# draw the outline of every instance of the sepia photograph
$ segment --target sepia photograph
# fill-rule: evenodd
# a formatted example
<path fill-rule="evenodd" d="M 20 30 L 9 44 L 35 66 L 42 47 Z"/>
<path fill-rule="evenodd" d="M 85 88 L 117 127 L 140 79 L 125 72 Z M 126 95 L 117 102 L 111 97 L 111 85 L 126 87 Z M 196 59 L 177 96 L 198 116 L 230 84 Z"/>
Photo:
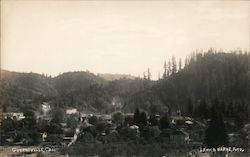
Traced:
<path fill-rule="evenodd" d="M 0 0 L 1 21 L 0 40 L 0 157 L 250 157 L 250 0 L 111 0 Z"/>

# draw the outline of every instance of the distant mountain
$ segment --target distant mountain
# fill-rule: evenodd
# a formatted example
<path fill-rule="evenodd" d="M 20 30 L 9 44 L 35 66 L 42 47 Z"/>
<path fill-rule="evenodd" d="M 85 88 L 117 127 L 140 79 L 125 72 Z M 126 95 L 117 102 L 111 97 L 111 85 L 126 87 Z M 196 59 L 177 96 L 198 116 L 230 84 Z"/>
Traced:
<path fill-rule="evenodd" d="M 70 99 L 69 95 L 78 92 L 82 93 L 90 88 L 90 86 L 97 84 L 105 84 L 106 81 L 102 78 L 88 72 L 70 72 L 64 73 L 53 78 L 52 77 L 48 77 L 44 75 L 33 73 L 28 73 L 12 72 L 5 70 L 1 70 L 0 93 L 0 104 L 3 104 L 9 108 L 19 108 L 27 105 L 32 107 L 32 108 L 43 101 L 50 100 L 61 100 L 61 98 Z"/>
<path fill-rule="evenodd" d="M 29 73 L 11 72 L 6 70 L 2 70 L 2 80 L 3 80 L 13 85 L 26 90 L 30 90 L 32 92 L 43 95 L 48 96 L 55 96 L 59 94 L 64 94 L 68 93 L 72 91 L 84 90 L 90 86 L 92 84 L 104 84 L 106 81 L 102 78 L 93 74 L 93 73 L 81 71 L 79 72 L 67 72 L 59 75 L 53 78 L 43 75 L 35 73 Z"/>
<path fill-rule="evenodd" d="M 12 85 L 22 89 L 25 90 L 35 93 L 39 95 L 53 96 L 56 95 L 56 91 L 50 82 L 51 80 L 51 78 L 46 77 L 43 75 L 38 74 L 34 73 L 26 73 L 12 72 L 5 70 L 1 70 L 2 80 L 4 80 Z"/>
<path fill-rule="evenodd" d="M 122 79 L 129 79 L 133 80 L 137 78 L 136 77 L 129 74 L 109 74 L 107 73 L 103 74 L 99 73 L 98 76 L 101 77 L 106 80 L 109 81 L 117 80 Z"/>
<path fill-rule="evenodd" d="M 104 79 L 92 73 L 88 72 L 81 71 L 79 72 L 67 72 L 60 75 L 54 78 L 53 79 L 53 86 L 59 94 L 66 94 L 75 91 L 85 91 L 90 85 L 97 84 L 104 84 L 107 82 Z"/>

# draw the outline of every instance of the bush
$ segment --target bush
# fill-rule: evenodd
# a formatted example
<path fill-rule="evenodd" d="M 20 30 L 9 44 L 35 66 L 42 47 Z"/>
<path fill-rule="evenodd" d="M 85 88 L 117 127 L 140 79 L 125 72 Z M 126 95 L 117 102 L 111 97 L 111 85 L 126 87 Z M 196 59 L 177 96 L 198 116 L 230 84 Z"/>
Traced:
<path fill-rule="evenodd" d="M 118 111 L 119 112 L 114 112 L 112 115 L 112 120 L 116 125 L 121 126 L 123 124 L 124 120 L 124 114 L 122 112 Z"/>
<path fill-rule="evenodd" d="M 88 143 L 94 142 L 94 137 L 91 133 L 87 132 L 83 133 L 85 134 L 80 135 L 79 140 L 78 138 L 79 142 Z"/>
<path fill-rule="evenodd" d="M 30 144 L 31 144 L 35 145 L 40 143 L 41 141 L 41 137 L 40 133 L 35 130 L 32 131 L 27 135 L 32 139 Z"/>
<path fill-rule="evenodd" d="M 155 138 L 159 136 L 161 133 L 161 132 L 158 126 L 147 126 L 149 127 L 144 127 L 141 132 L 141 134 L 144 138 L 149 139 Z"/>
<path fill-rule="evenodd" d="M 92 116 L 88 118 L 88 122 L 93 125 L 96 125 L 98 121 L 98 118 L 96 116 Z"/>
<path fill-rule="evenodd" d="M 62 142 L 63 140 L 61 136 L 57 134 L 48 134 L 47 138 L 47 142 L 50 142 L 52 144 L 58 144 Z"/>
<path fill-rule="evenodd" d="M 100 133 L 104 132 L 106 130 L 107 126 L 108 125 L 104 122 L 98 122 L 96 125 L 96 130 Z"/>
<path fill-rule="evenodd" d="M 71 128 L 76 128 L 78 123 L 78 118 L 77 114 L 71 114 L 73 115 L 69 115 L 67 118 L 67 126 L 69 126 Z"/>
<path fill-rule="evenodd" d="M 96 127 L 94 126 L 89 126 L 82 131 L 85 133 L 87 132 L 93 135 L 93 137 L 96 137 L 97 133 Z"/>
<path fill-rule="evenodd" d="M 47 126 L 46 131 L 47 133 L 54 134 L 61 134 L 63 132 L 60 125 L 56 123 L 52 122 Z"/>
<path fill-rule="evenodd" d="M 138 133 L 136 129 L 132 129 L 128 127 L 125 127 L 121 129 L 119 133 L 124 140 L 128 139 L 133 140 L 137 139 L 138 137 Z"/>

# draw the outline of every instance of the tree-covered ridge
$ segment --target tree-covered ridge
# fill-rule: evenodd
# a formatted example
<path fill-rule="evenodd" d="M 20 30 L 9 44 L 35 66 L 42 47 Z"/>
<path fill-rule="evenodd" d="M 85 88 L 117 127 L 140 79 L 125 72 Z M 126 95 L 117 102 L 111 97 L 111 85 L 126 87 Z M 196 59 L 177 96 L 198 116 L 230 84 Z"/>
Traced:
<path fill-rule="evenodd" d="M 191 97 L 194 99 L 204 99 L 202 98 L 210 99 L 219 96 L 220 98 L 232 100 L 232 99 L 237 100 L 243 100 L 247 99 L 249 102 L 249 95 L 250 63 L 250 57 L 249 53 L 217 53 L 209 51 L 208 53 L 201 53 L 193 54 L 189 57 L 187 65 L 179 72 L 167 78 L 162 80 L 157 86 L 159 88 L 166 91 L 169 91 L 170 93 L 164 95 L 172 94 L 176 94 L 169 97 L 187 98 Z M 175 103 L 173 99 L 171 103 Z"/>
<path fill-rule="evenodd" d="M 187 57 L 183 66 L 180 59 L 178 64 L 174 56 L 169 61 L 164 63 L 163 67 L 164 73 L 157 81 L 150 80 L 151 73 L 149 69 L 144 73 L 143 78 L 128 79 L 124 78 L 118 80 L 108 81 L 92 73 L 83 71 L 64 73 L 54 78 L 42 75 L 31 73 L 17 73 L 4 71 L 2 74 L 3 77 L 1 82 L 5 81 L 10 87 L 26 91 L 35 94 L 43 100 L 51 100 L 52 104 L 56 104 L 62 106 L 73 106 L 83 110 L 90 110 L 94 112 L 111 112 L 115 109 L 122 110 L 128 112 L 133 112 L 137 106 L 149 112 L 157 112 L 169 110 L 173 112 L 178 110 L 187 115 L 199 116 L 211 107 L 211 103 L 213 99 L 218 98 L 221 105 L 226 114 L 231 115 L 230 110 L 237 111 L 242 105 L 247 111 L 250 100 L 250 53 L 242 52 L 241 51 L 225 53 L 226 52 L 217 52 L 211 49 L 207 52 L 202 52 L 194 53 Z M 4 97 L 0 102 L 5 102 L 8 100 L 15 100 L 18 96 L 18 90 L 12 90 L 9 97 Z M 3 89 L 7 87 L 2 87 L 2 96 L 8 91 Z M 8 101 L 11 107 L 14 101 Z M 25 97 L 25 99 L 34 99 L 31 97 Z M 14 102 L 17 104 L 20 102 Z"/>
<path fill-rule="evenodd" d="M 68 94 L 68 93 L 76 91 L 84 91 L 89 88 L 90 85 L 97 84 L 103 84 L 107 82 L 103 79 L 104 78 L 99 77 L 94 74 L 87 71 L 80 71 L 78 72 L 69 72 L 61 74 L 54 78 L 53 78 L 52 82 L 54 87 L 60 96 L 61 95 Z"/>

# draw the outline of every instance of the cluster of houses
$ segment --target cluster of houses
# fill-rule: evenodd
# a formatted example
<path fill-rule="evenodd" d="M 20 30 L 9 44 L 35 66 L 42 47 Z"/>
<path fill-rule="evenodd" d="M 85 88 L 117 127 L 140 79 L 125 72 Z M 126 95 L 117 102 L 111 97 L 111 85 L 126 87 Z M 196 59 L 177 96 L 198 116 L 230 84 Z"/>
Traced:
<path fill-rule="evenodd" d="M 206 125 L 192 118 L 179 115 L 171 116 L 170 127 L 161 131 L 161 136 L 166 137 L 171 144 L 183 144 L 190 145 L 201 146 L 204 140 L 205 136 Z M 106 136 L 111 133 L 116 133 L 119 127 L 114 123 L 112 119 L 112 115 L 108 114 L 88 114 L 79 112 L 76 108 L 69 108 L 65 110 L 66 117 L 72 116 L 76 116 L 76 119 L 78 119 L 77 125 L 73 128 L 70 128 L 66 122 L 59 123 L 63 133 L 59 133 L 62 140 L 60 144 L 66 146 L 70 146 L 76 142 L 81 135 L 85 134 L 84 130 L 88 130 L 85 128 L 90 128 L 94 126 L 90 121 L 91 117 L 95 116 L 99 120 L 103 121 L 107 126 L 108 132 L 104 131 L 100 133 L 100 136 Z M 41 120 L 51 121 L 51 116 L 48 112 L 52 109 L 48 103 L 43 103 L 41 106 L 42 111 L 40 114 L 36 115 L 37 121 Z M 1 113 L 1 121 L 8 117 L 13 119 L 20 120 L 24 119 L 25 117 L 23 113 L 9 112 L 11 113 Z M 229 140 L 232 142 L 241 142 L 236 134 L 231 133 L 229 136 Z M 136 132 L 139 137 L 140 133 L 139 126 L 135 125 L 127 126 Z M 48 140 L 48 133 L 44 132 L 41 135 L 42 142 L 46 143 Z M 250 142 L 250 125 L 245 127 L 245 129 L 249 134 L 247 138 Z M 123 116 L 133 117 L 134 113 L 128 113 Z M 159 119 L 161 117 L 158 115 L 155 116 Z"/>
<path fill-rule="evenodd" d="M 10 118 L 14 120 L 14 119 L 19 120 L 21 120 L 25 118 L 24 113 L 20 112 L 10 112 L 6 113 L 0 113 L 0 122 L 4 119 Z"/>
<path fill-rule="evenodd" d="M 171 121 L 170 128 L 162 130 L 162 135 L 166 137 L 168 137 L 168 141 L 172 144 L 186 144 L 201 145 L 205 135 L 205 125 L 189 117 L 177 116 L 173 116 L 172 118 L 171 116 Z M 106 123 L 108 127 L 108 133 L 117 132 L 117 127 L 112 121 L 112 116 L 109 114 L 103 114 L 99 115 L 87 114 L 80 113 L 80 124 L 77 129 L 82 131 L 82 128 L 92 127 L 94 125 L 89 123 L 89 119 L 93 116 L 95 116 L 100 120 Z M 76 130 L 75 133 L 69 134 L 68 135 L 64 137 L 64 140 L 69 142 L 71 139 L 71 141 L 76 138 Z M 137 131 L 138 137 L 140 135 L 139 126 L 135 125 L 133 125 L 129 126 L 129 128 L 135 130 L 136 133 Z M 65 112 L 68 114 L 77 114 L 78 113 L 76 109 L 70 109 Z M 108 135 L 106 130 L 99 134 L 103 136 L 104 136 Z M 128 113 L 124 115 L 127 116 L 133 117 L 133 113 Z M 67 128 L 63 128 L 64 131 L 67 131 Z M 159 114 L 157 117 L 160 118 Z"/>
<path fill-rule="evenodd" d="M 203 140 L 204 132 L 204 128 L 203 126 L 199 126 L 195 129 L 196 122 L 192 119 L 188 117 L 174 116 L 176 117 L 171 117 L 171 125 L 176 126 L 171 128 L 167 129 L 164 130 L 164 134 L 166 134 L 169 139 L 173 143 L 190 144 L 188 143 L 194 142 L 191 140 L 194 140 L 200 142 Z M 73 144 L 77 139 L 81 132 L 83 128 L 91 127 L 94 125 L 90 123 L 89 124 L 89 119 L 93 116 L 98 117 L 96 118 L 106 123 L 110 132 L 116 132 L 117 130 L 117 126 L 113 123 L 112 122 L 112 116 L 109 114 L 86 114 L 78 112 L 76 108 L 70 108 L 65 110 L 66 116 L 74 115 L 79 117 L 79 124 L 77 125 L 75 129 L 70 128 L 65 122 L 61 123 L 61 129 L 63 130 L 63 134 L 61 136 L 63 140 L 62 139 L 62 144 L 66 146 L 66 145 L 69 146 Z M 44 103 L 43 105 L 42 103 L 42 114 L 36 116 L 37 120 L 38 121 L 42 119 L 42 120 L 51 121 L 51 116 L 48 114 L 50 110 L 50 108 L 49 104 Z M 18 120 L 24 119 L 26 117 L 21 113 L 4 113 L 6 114 L 2 114 L 2 119 L 4 119 L 8 117 L 12 118 L 16 118 Z M 45 133 L 41 133 L 41 137 L 43 143 L 47 141 L 48 133 L 44 132 Z M 133 126 L 129 126 L 129 128 L 136 130 L 139 136 L 139 127 L 135 125 L 131 125 Z M 128 113 L 124 115 L 132 117 L 134 113 Z M 102 137 L 107 135 L 106 131 L 101 133 Z"/>

